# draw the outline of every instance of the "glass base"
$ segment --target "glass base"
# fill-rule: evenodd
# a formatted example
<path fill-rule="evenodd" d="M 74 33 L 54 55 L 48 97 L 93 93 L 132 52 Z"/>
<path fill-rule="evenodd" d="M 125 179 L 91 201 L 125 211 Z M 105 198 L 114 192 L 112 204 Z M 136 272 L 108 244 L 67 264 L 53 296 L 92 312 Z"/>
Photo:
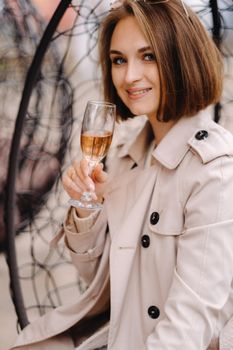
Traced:
<path fill-rule="evenodd" d="M 76 207 L 77 208 L 92 210 L 100 209 L 104 206 L 101 204 L 96 202 L 84 201 L 79 200 L 69 199 L 68 203 L 72 206 Z"/>

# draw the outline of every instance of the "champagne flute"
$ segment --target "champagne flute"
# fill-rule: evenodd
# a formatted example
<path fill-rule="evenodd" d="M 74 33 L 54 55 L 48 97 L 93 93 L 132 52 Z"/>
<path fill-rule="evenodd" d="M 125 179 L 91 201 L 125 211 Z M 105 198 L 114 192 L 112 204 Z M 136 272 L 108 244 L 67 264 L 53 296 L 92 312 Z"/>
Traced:
<path fill-rule="evenodd" d="M 88 162 L 89 170 L 89 174 L 91 174 L 96 165 L 105 157 L 111 144 L 115 122 L 116 114 L 116 105 L 112 103 L 103 101 L 88 101 L 85 111 L 82 123 L 80 142 L 82 152 L 84 157 Z M 78 208 L 91 209 L 98 209 L 102 207 L 101 204 L 92 200 L 91 192 L 84 192 L 79 200 L 70 199 L 69 204 Z"/>

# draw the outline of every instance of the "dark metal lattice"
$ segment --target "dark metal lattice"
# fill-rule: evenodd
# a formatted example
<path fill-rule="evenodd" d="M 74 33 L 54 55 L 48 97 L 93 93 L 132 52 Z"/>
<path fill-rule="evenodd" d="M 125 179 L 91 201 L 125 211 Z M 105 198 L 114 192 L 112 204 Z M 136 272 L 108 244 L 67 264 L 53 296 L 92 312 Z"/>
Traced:
<path fill-rule="evenodd" d="M 97 61 L 96 49 L 99 23 L 109 7 L 109 1 L 98 0 L 62 1 L 44 33 L 44 24 L 29 1 L 5 0 L 0 16 L 4 21 L 4 29 L 0 34 L 0 90 L 1 98 L 5 101 L 1 113 L 2 117 L 0 121 L 7 133 L 0 130 L 0 144 L 7 145 L 3 156 L 7 160 L 11 148 L 8 175 L 5 170 L 0 173 L 0 182 L 3 189 L 7 178 L 7 187 L 5 209 L 7 240 L 7 257 L 11 273 L 12 295 L 21 329 L 34 318 L 52 308 L 76 297 L 85 287 L 71 263 L 62 243 L 53 252 L 49 248 L 49 242 L 57 230 L 67 207 L 67 199 L 60 182 L 60 176 L 72 159 L 79 156 L 79 136 L 80 120 L 86 101 L 91 98 L 98 98 L 101 94 L 99 84 L 99 71 L 96 67 Z M 232 89 L 233 85 L 233 45 L 232 0 L 198 0 L 187 1 L 198 14 L 214 37 L 216 43 L 222 50 L 226 64 L 226 76 L 223 97 L 220 105 L 215 106 L 214 119 L 233 131 L 231 116 L 233 109 Z M 56 29 L 59 21 L 71 1 L 72 20 L 65 29 Z M 16 66 L 21 69 L 19 80 L 15 83 L 15 71 L 8 68 Z M 28 72 L 20 105 L 21 92 L 23 85 L 23 77 L 30 65 Z M 16 102 L 10 113 L 12 97 Z M 12 11 L 12 3 L 18 5 Z M 15 232 L 20 233 L 15 238 Z"/>

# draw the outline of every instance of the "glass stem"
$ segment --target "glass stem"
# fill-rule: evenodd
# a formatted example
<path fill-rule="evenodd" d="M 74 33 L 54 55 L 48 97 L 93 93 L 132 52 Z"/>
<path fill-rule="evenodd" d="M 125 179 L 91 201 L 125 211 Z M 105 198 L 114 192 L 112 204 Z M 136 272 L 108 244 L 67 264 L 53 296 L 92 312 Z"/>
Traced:
<path fill-rule="evenodd" d="M 89 160 L 88 163 L 88 175 L 91 175 L 93 170 L 94 170 L 95 166 L 99 163 L 97 161 Z"/>
<path fill-rule="evenodd" d="M 88 191 L 84 191 L 86 192 L 83 192 L 81 199 L 83 201 L 89 202 L 92 201 L 92 197 L 90 192 Z M 97 162 L 95 161 L 89 160 L 88 163 L 88 175 L 91 175 L 92 173 L 92 172 L 97 164 Z"/>

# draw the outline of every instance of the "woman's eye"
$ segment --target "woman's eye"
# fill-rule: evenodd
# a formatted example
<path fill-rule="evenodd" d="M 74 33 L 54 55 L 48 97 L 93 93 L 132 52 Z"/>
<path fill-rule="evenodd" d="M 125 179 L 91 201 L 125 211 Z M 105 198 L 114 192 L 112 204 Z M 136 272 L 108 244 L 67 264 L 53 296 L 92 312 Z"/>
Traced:
<path fill-rule="evenodd" d="M 144 55 L 144 60 L 149 61 L 155 61 L 155 55 L 152 53 L 147 53 L 145 54 Z"/>
<path fill-rule="evenodd" d="M 117 65 L 121 65 L 121 64 L 125 63 L 125 59 L 124 59 L 121 57 L 115 57 L 111 59 L 112 63 L 113 64 Z"/>

